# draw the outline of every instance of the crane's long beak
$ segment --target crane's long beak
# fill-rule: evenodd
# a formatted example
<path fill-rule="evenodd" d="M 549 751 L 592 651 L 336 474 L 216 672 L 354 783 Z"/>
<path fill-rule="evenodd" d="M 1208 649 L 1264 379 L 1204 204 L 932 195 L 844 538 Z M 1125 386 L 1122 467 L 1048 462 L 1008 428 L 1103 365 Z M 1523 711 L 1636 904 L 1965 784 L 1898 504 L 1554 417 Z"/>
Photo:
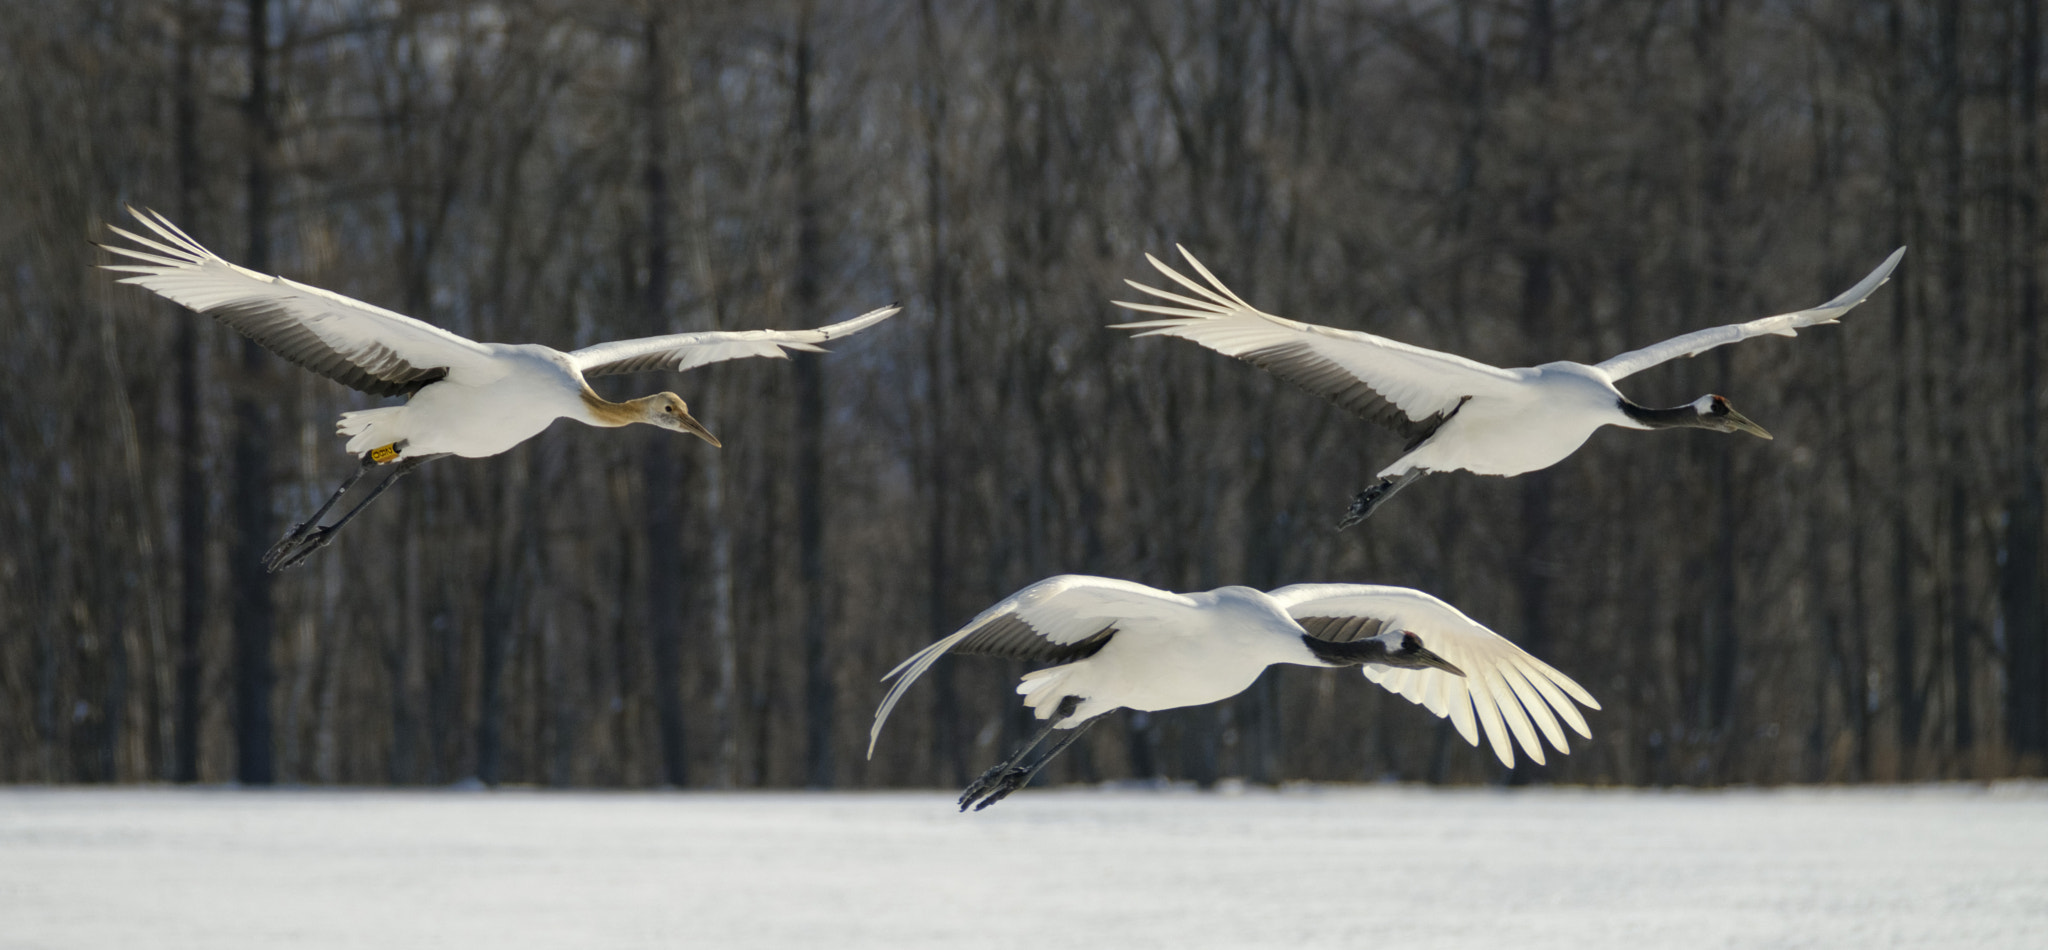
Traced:
<path fill-rule="evenodd" d="M 696 435 L 715 447 L 722 447 L 720 440 L 711 433 L 698 420 L 684 411 L 676 421 L 678 430 Z"/>
<path fill-rule="evenodd" d="M 1408 654 L 1402 658 L 1418 666 L 1439 669 L 1461 677 L 1466 675 L 1460 668 L 1429 650 L 1418 646 L 1412 653 Z"/>
<path fill-rule="evenodd" d="M 1772 440 L 1773 436 L 1762 427 L 1730 407 L 1722 418 L 1725 423 L 1729 425 L 1731 431 L 1739 431 L 1751 434 L 1767 440 Z"/>

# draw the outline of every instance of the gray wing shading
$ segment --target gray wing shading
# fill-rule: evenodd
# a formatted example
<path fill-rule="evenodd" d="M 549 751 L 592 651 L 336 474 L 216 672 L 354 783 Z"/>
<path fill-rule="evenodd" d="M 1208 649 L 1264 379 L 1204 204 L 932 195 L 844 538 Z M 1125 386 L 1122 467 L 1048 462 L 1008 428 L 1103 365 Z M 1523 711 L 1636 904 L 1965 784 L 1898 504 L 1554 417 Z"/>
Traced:
<path fill-rule="evenodd" d="M 1522 375 L 1461 357 L 1410 345 L 1370 334 L 1302 323 L 1259 311 L 1229 290 L 1184 248 L 1178 249 L 1206 283 L 1196 281 L 1148 254 L 1147 259 L 1164 275 L 1198 296 L 1191 297 L 1127 280 L 1131 287 L 1168 303 L 1118 301 L 1116 305 L 1166 317 L 1118 325 L 1148 335 L 1168 335 L 1187 339 L 1223 354 L 1250 362 L 1368 421 L 1393 429 L 1413 445 L 1428 437 L 1468 399 L 1477 395 L 1511 396 L 1520 384 Z"/>
<path fill-rule="evenodd" d="M 1014 614 L 996 618 L 953 645 L 949 651 L 956 654 L 997 656 L 1035 662 L 1063 663 L 1085 658 L 1100 650 L 1117 630 L 1114 624 L 1106 625 L 1094 633 L 1073 642 L 1056 642 Z"/>
<path fill-rule="evenodd" d="M 948 652 L 989 654 L 1035 661 L 1072 662 L 1094 655 L 1114 637 L 1121 622 L 1153 620 L 1195 607 L 1194 602 L 1183 596 L 1136 583 L 1086 575 L 1059 575 L 1032 584 L 982 612 L 962 629 L 916 652 L 882 677 L 883 681 L 895 680 L 877 710 L 871 730 L 868 753 L 870 757 L 885 722 L 910 685 Z"/>
<path fill-rule="evenodd" d="M 1239 358 L 1307 391 L 1320 395 L 1328 401 L 1360 418 L 1399 433 L 1410 450 L 1427 439 L 1463 405 L 1463 398 L 1448 411 L 1435 412 L 1418 419 L 1410 415 L 1379 392 L 1306 343 L 1296 342 L 1271 346 L 1245 353 Z"/>
<path fill-rule="evenodd" d="M 1314 638 L 1331 642 L 1346 643 L 1378 636 L 1387 630 L 1389 623 L 1383 619 L 1361 616 L 1329 616 L 1325 617 L 1297 617 L 1293 618 Z"/>
<path fill-rule="evenodd" d="M 260 304 L 231 304 L 202 311 L 243 334 L 289 362 L 351 388 L 376 396 L 409 396 L 428 385 L 448 377 L 448 366 L 415 366 L 382 343 L 365 343 L 346 353 L 332 345 L 304 325 Z"/>
<path fill-rule="evenodd" d="M 704 331 L 607 342 L 570 352 L 571 363 L 586 377 L 659 369 L 682 371 L 725 360 L 752 357 L 787 358 L 787 351 L 824 352 L 821 343 L 845 337 L 871 326 L 901 311 L 899 306 L 881 308 L 843 322 L 809 330 Z"/>
<path fill-rule="evenodd" d="M 381 396 L 408 395 L 455 372 L 493 373 L 489 350 L 477 343 L 421 321 L 321 289 L 240 267 L 213 254 L 158 213 L 130 208 L 129 212 L 161 241 L 109 225 L 109 229 L 137 246 L 100 244 L 103 249 L 135 263 L 102 264 L 103 269 L 132 274 L 118 282 L 137 285 L 220 321 L 292 363 L 360 391 Z"/>
<path fill-rule="evenodd" d="M 1597 365 L 1613 382 L 1640 371 L 1680 357 L 1692 357 L 1716 347 L 1762 335 L 1796 336 L 1798 329 L 1810 326 L 1836 323 L 1842 315 L 1862 303 L 1887 280 L 1907 248 L 1901 247 L 1856 285 L 1830 301 L 1814 308 L 1692 332 L 1640 349 L 1617 355 Z"/>
<path fill-rule="evenodd" d="M 1539 765 L 1546 761 L 1538 733 L 1560 752 L 1569 752 L 1563 725 L 1589 739 L 1589 726 L 1572 702 L 1597 710 L 1600 704 L 1577 683 L 1438 598 L 1409 588 L 1353 584 L 1298 584 L 1276 590 L 1270 595 L 1312 635 L 1341 642 L 1395 629 L 1411 632 L 1429 649 L 1467 673 L 1462 677 L 1439 669 L 1408 669 L 1366 664 L 1361 671 L 1370 680 L 1450 721 L 1470 744 L 1478 746 L 1481 730 L 1495 755 L 1506 766 L 1513 767 L 1515 746 Z"/>

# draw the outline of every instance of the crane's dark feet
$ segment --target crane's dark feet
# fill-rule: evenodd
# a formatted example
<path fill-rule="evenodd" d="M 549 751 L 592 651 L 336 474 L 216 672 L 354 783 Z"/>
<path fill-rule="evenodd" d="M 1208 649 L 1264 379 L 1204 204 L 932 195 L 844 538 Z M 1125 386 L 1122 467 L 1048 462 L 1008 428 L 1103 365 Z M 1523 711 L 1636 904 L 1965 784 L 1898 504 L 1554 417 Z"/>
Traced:
<path fill-rule="evenodd" d="M 329 544 L 334 532 L 334 526 L 318 526 L 306 531 L 303 525 L 298 525 L 282 539 L 265 553 L 262 563 L 268 573 L 278 573 L 298 565 L 313 553 Z"/>
<path fill-rule="evenodd" d="M 961 811 L 966 812 L 970 808 L 979 811 L 1002 799 L 1012 792 L 1028 784 L 1038 770 L 1028 767 L 1001 763 L 985 772 L 966 788 L 958 802 Z"/>
<path fill-rule="evenodd" d="M 274 564 L 296 547 L 306 536 L 310 530 L 305 522 L 293 524 L 287 532 L 263 554 L 262 561 L 266 568 L 274 572 Z"/>
<path fill-rule="evenodd" d="M 1345 515 L 1336 525 L 1337 530 L 1344 530 L 1361 522 L 1371 516 L 1378 507 L 1407 485 L 1427 473 L 1425 469 L 1415 468 L 1396 476 L 1381 478 L 1378 482 L 1358 493 Z"/>
<path fill-rule="evenodd" d="M 1345 515 L 1336 525 L 1337 530 L 1347 529 L 1360 523 L 1369 517 L 1379 505 L 1393 493 L 1389 490 L 1393 485 L 1393 479 L 1384 479 L 1378 483 L 1359 492 L 1355 497 Z"/>

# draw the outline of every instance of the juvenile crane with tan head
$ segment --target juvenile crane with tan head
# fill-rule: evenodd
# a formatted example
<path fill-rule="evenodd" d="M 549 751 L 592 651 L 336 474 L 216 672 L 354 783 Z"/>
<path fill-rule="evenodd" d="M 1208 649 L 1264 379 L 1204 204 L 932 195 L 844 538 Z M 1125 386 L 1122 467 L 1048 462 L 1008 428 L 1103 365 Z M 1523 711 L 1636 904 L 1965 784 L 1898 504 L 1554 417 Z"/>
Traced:
<path fill-rule="evenodd" d="M 601 428 L 645 423 L 721 444 L 690 412 L 684 400 L 670 391 L 614 403 L 594 393 L 585 377 L 654 369 L 685 370 L 738 357 L 786 357 L 788 350 L 822 352 L 821 344 L 867 328 L 898 312 L 893 306 L 814 330 L 704 331 L 616 341 L 565 352 L 537 344 L 481 343 L 400 314 L 318 288 L 237 266 L 212 253 L 158 213 L 129 209 L 156 239 L 109 226 L 136 246 L 100 245 L 129 261 L 103 267 L 132 275 L 123 279 L 227 324 L 292 363 L 373 396 L 409 396 L 406 404 L 342 413 L 336 428 L 361 463 L 311 517 L 294 526 L 263 558 L 273 573 L 296 565 L 321 547 L 396 481 L 430 459 L 451 455 L 476 458 L 504 453 L 564 417 Z M 319 522 L 363 474 L 388 463 L 393 473 L 330 525 Z"/>

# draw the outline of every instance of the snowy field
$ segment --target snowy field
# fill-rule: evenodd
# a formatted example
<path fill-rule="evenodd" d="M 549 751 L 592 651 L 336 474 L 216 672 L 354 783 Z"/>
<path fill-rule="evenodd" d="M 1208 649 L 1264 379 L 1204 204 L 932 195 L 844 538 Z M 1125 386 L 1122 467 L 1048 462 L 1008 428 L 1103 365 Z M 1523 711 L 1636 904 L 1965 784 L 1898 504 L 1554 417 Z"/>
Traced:
<path fill-rule="evenodd" d="M 360 948 L 371 947 L 1010 948 L 1393 947 L 1405 948 L 2048 947 L 2048 784 L 1712 792 L 1430 790 L 1399 787 L 1329 787 L 1232 792 L 1027 790 L 978 815 L 956 815 L 948 793 L 618 793 L 0 789 L 0 948 Z"/>

